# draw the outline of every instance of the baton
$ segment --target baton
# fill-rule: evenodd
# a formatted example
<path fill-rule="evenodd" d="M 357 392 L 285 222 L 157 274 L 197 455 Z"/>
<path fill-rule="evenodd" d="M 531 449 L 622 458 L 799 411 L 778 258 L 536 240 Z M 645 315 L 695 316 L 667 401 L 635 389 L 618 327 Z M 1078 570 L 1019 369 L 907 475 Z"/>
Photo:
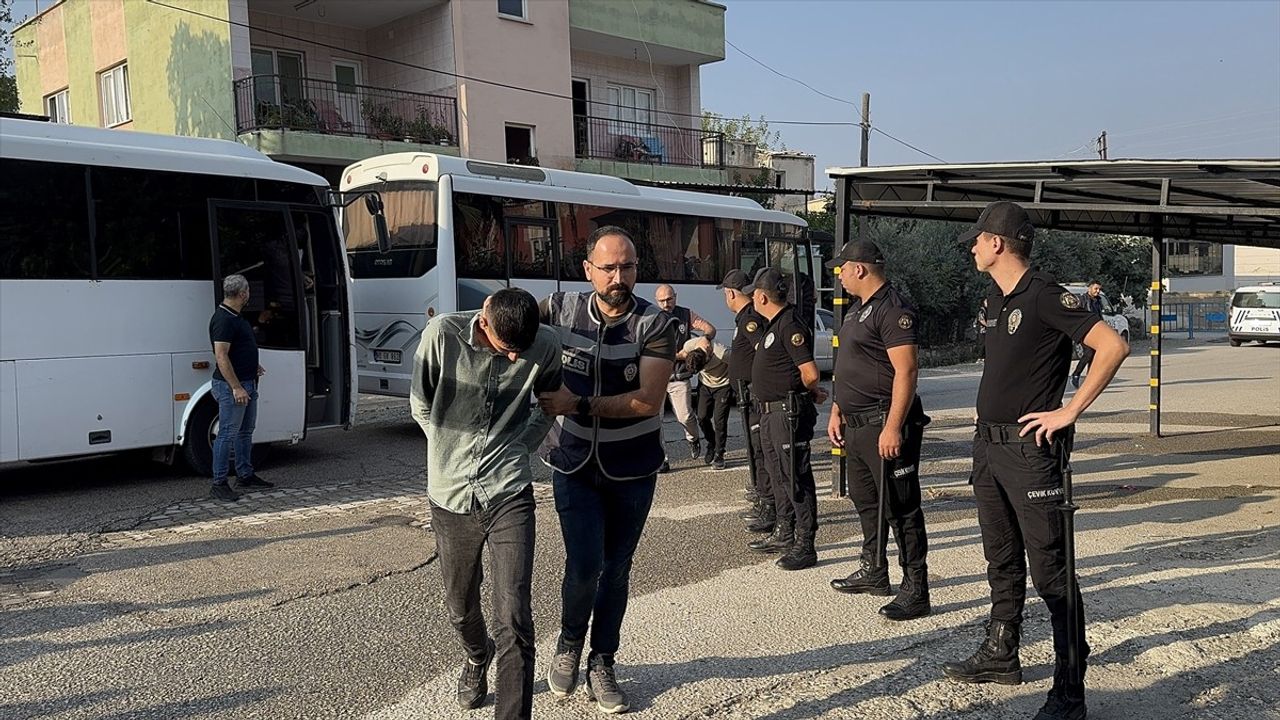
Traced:
<path fill-rule="evenodd" d="M 1064 529 L 1064 549 L 1066 558 L 1067 590 L 1067 666 L 1068 678 L 1078 686 L 1082 686 L 1080 649 L 1078 639 L 1082 629 L 1077 627 L 1078 582 L 1075 570 L 1076 562 L 1074 536 L 1074 515 L 1078 507 L 1072 500 L 1072 487 L 1073 475 L 1070 463 L 1070 441 L 1066 439 L 1058 440 L 1059 461 L 1063 477 L 1063 501 L 1057 508 L 1063 513 Z"/>
<path fill-rule="evenodd" d="M 755 443 L 752 437 L 749 406 L 751 401 L 747 380 L 738 380 L 739 406 L 746 439 L 747 454 L 750 476 L 749 489 L 755 489 L 756 485 L 757 470 L 755 460 Z"/>
<path fill-rule="evenodd" d="M 794 392 L 788 392 L 786 414 L 788 425 L 790 445 L 790 488 L 791 496 L 794 501 L 800 501 L 800 494 L 799 471 L 800 465 L 797 438 L 800 416 L 800 393 Z"/>
<path fill-rule="evenodd" d="M 887 564 L 887 530 L 884 517 L 885 511 L 885 499 L 890 462 L 881 456 L 880 461 L 880 481 L 877 490 L 877 527 L 875 569 L 885 568 Z"/>

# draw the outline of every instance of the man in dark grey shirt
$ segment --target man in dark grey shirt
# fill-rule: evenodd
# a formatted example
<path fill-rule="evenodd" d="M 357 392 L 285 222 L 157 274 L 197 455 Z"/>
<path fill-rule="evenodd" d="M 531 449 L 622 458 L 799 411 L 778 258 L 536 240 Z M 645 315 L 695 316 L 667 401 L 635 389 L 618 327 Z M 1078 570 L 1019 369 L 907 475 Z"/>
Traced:
<path fill-rule="evenodd" d="M 551 419 L 532 405 L 533 394 L 558 390 L 561 385 L 560 343 L 554 330 L 539 324 L 539 308 L 531 294 L 511 287 L 487 297 L 482 310 L 441 315 L 428 322 L 415 357 L 411 397 L 412 414 L 427 436 L 428 493 L 450 620 L 460 636 L 466 655 L 458 685 L 458 703 L 465 709 L 479 708 L 487 698 L 487 670 L 496 653 L 498 660 L 496 717 L 502 720 L 531 717 L 535 640 L 531 608 L 531 581 L 535 533 L 532 476 L 529 460 L 550 427 Z M 496 647 L 487 634 L 479 593 L 482 575 L 481 556 L 484 545 L 490 548 Z"/>

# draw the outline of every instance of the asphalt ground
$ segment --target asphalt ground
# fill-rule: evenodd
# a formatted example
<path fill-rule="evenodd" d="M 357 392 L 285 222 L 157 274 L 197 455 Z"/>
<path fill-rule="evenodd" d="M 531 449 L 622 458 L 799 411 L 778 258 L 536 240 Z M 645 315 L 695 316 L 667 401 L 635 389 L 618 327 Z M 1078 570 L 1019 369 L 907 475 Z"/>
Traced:
<path fill-rule="evenodd" d="M 0 717 L 137 718 L 487 717 L 492 709 L 463 714 L 452 709 L 451 692 L 460 655 L 444 613 L 424 492 L 422 440 L 402 400 L 364 397 L 355 430 L 315 435 L 299 446 L 278 448 L 262 474 L 279 484 L 231 506 L 203 501 L 207 482 L 132 456 L 0 469 Z M 838 596 L 825 583 L 854 569 L 857 529 L 849 501 L 822 496 L 818 568 L 787 574 L 744 547 L 749 537 L 736 517 L 747 475 L 738 424 L 731 425 L 730 468 L 717 473 L 686 459 L 662 479 L 632 574 L 632 597 L 618 669 L 639 717 L 716 717 L 1029 718 L 1048 689 L 1047 620 L 1038 602 L 1030 603 L 1024 658 L 1030 682 L 1017 688 L 953 685 L 939 681 L 936 665 L 976 648 L 986 607 L 984 569 L 967 475 L 972 406 L 980 365 L 925 371 L 920 391 L 931 416 L 923 462 L 935 614 L 900 626 L 879 621 L 873 599 Z M 1166 342 L 1164 438 L 1147 436 L 1148 358 L 1140 347 L 1079 427 L 1076 458 L 1081 567 L 1096 662 L 1090 676 L 1092 717 L 1280 717 L 1280 541 L 1275 530 L 1280 488 L 1280 347 Z M 555 638 L 564 553 L 546 482 L 539 484 L 538 530 L 533 591 L 541 673 Z M 596 713 L 581 695 L 557 702 L 539 681 L 536 717 L 590 717 Z M 819 441 L 814 460 L 820 486 L 831 481 L 831 457 Z M 680 447 L 679 429 L 667 423 L 673 456 Z"/>

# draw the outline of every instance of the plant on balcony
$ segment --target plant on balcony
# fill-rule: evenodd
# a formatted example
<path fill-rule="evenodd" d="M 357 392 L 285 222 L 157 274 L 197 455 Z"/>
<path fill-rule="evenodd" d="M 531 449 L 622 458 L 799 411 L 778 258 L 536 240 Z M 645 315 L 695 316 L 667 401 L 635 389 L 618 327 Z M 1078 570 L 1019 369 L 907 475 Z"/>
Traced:
<path fill-rule="evenodd" d="M 407 124 L 406 133 L 409 138 L 421 143 L 444 145 L 451 145 L 455 143 L 452 134 L 444 124 L 435 122 L 435 117 L 426 106 L 418 106 L 416 117 Z"/>
<path fill-rule="evenodd" d="M 255 123 L 257 127 L 274 128 L 278 128 L 282 126 L 282 118 L 280 106 L 272 102 L 264 101 L 257 101 L 255 108 Z"/>
<path fill-rule="evenodd" d="M 313 102 L 308 99 L 294 99 L 283 102 L 283 115 L 287 128 L 297 130 L 315 130 L 320 128 L 321 124 L 319 114 Z"/>
<path fill-rule="evenodd" d="M 406 135 L 406 121 L 388 106 L 375 103 L 370 99 L 365 99 L 360 105 L 367 125 L 373 135 L 379 139 L 403 139 Z"/>

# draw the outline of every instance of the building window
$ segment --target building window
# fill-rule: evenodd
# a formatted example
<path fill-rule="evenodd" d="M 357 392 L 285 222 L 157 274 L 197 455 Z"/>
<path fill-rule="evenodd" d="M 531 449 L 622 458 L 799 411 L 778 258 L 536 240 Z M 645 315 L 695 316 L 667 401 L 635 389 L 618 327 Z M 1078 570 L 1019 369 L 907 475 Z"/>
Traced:
<path fill-rule="evenodd" d="M 1201 275 L 1221 275 L 1223 270 L 1222 246 L 1219 244 L 1200 241 L 1183 241 L 1170 241 L 1167 245 L 1167 275 L 1172 276 Z"/>
<path fill-rule="evenodd" d="M 127 64 L 122 64 L 99 74 L 103 126 L 112 127 L 130 121 L 131 117 L 130 97 Z"/>
<path fill-rule="evenodd" d="M 610 84 L 608 88 L 608 99 L 610 114 L 610 119 L 625 122 L 634 122 L 646 124 L 651 123 L 651 112 L 653 105 L 653 90 Z"/>
<path fill-rule="evenodd" d="M 497 0 L 498 10 L 498 16 L 527 20 L 527 11 L 526 0 Z"/>
<path fill-rule="evenodd" d="M 45 102 L 46 114 L 49 118 L 51 122 L 68 124 L 71 122 L 69 111 L 69 89 L 65 89 L 61 91 L 45 98 Z"/>
<path fill-rule="evenodd" d="M 531 165 L 536 164 L 536 149 L 534 141 L 534 126 L 529 126 L 506 124 L 505 129 L 506 155 L 508 163 Z"/>

